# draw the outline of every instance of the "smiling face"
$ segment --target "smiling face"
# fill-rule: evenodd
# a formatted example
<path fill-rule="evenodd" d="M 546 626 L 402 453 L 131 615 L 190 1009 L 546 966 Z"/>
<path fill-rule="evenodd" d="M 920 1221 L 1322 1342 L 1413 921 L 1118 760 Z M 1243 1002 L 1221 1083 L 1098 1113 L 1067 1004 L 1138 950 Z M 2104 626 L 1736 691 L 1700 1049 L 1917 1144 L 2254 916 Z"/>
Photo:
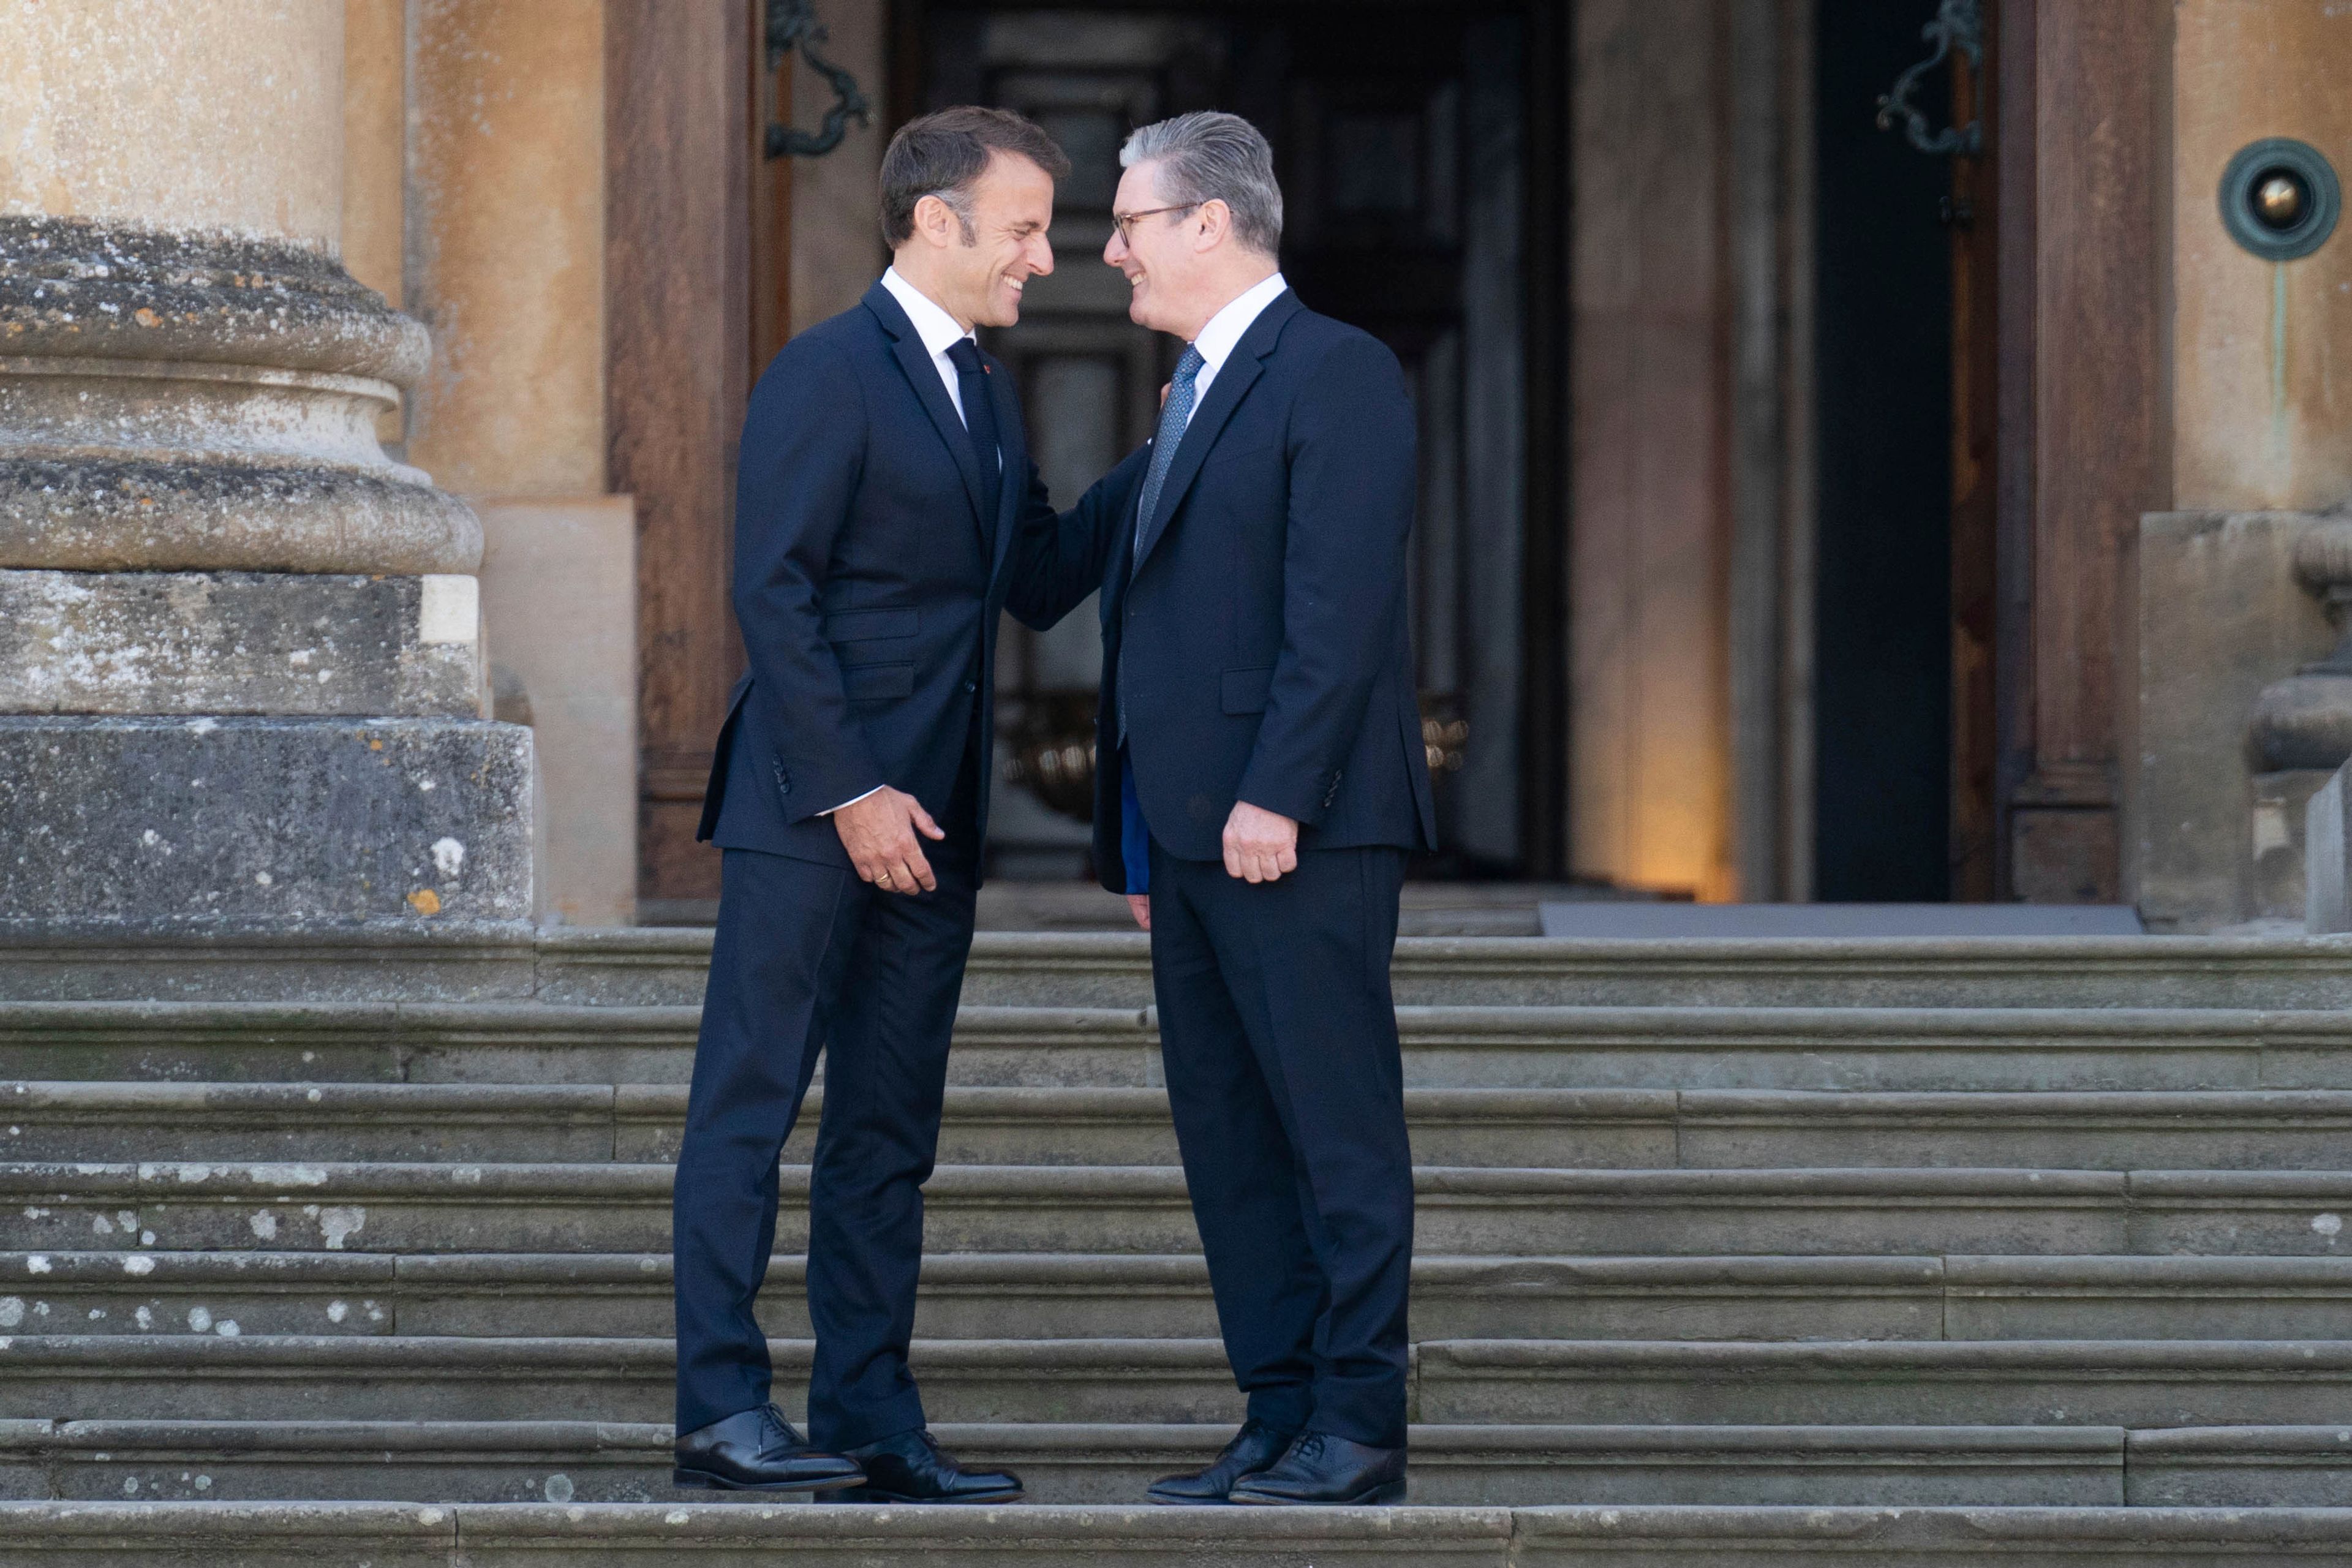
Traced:
<path fill-rule="evenodd" d="M 1055 182 L 1047 173 L 1027 158 L 999 151 L 969 193 L 970 242 L 952 210 L 940 198 L 928 197 L 916 208 L 916 231 L 908 243 L 920 253 L 937 284 L 936 300 L 962 324 L 1003 327 L 1018 322 L 1024 289 L 1029 278 L 1051 273 L 1055 264 L 1047 233 L 1052 219 Z"/>
<path fill-rule="evenodd" d="M 1104 253 L 1104 260 L 1122 272 L 1130 286 L 1130 319 L 1141 326 L 1189 339 L 1198 331 L 1197 301 L 1203 265 L 1199 212 L 1154 212 L 1171 204 L 1160 193 L 1154 174 L 1155 163 L 1145 162 L 1128 168 L 1122 178 L 1112 207 L 1116 215 L 1148 214 L 1130 224 L 1131 237 L 1115 226 Z"/>

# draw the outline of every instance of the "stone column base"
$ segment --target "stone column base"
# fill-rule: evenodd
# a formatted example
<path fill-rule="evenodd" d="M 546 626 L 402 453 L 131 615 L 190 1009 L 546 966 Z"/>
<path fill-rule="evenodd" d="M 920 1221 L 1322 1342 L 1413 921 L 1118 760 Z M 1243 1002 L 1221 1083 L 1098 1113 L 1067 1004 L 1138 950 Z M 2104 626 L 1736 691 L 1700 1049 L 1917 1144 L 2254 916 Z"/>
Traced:
<path fill-rule="evenodd" d="M 528 920 L 531 912 L 530 731 L 519 726 L 468 719 L 352 719 L 0 717 L 0 913 L 9 918 L 170 926 L 200 921 L 287 926 L 334 922 Z"/>
<path fill-rule="evenodd" d="M 0 712 L 134 715 L 430 716 L 478 719 L 483 710 L 478 582 L 466 575 L 385 576 L 227 573 L 72 573 L 0 570 Z"/>

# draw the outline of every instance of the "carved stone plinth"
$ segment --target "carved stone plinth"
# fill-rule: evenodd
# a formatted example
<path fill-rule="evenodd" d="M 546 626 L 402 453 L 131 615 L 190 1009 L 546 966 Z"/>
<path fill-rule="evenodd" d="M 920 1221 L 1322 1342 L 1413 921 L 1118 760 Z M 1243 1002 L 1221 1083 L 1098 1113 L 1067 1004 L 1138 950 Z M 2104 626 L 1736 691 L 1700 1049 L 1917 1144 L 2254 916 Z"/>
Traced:
<path fill-rule="evenodd" d="M 425 332 L 352 281 L 327 251 L 301 242 L 146 232 L 120 223 L 0 217 L 0 907 L 10 919 L 162 929 L 194 922 L 305 928 L 349 922 L 522 920 L 532 914 L 530 731 L 486 721 L 478 593 L 481 528 L 468 509 L 378 446 L 375 423 L 427 362 Z"/>

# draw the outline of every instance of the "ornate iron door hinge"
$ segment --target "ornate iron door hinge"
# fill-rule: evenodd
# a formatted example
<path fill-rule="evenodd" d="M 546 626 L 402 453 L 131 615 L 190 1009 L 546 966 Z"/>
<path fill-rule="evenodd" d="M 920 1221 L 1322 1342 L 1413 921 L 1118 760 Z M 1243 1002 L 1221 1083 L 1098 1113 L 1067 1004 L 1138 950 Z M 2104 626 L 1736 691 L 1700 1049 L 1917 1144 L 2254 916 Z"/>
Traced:
<path fill-rule="evenodd" d="M 816 17 L 813 0 L 767 0 L 765 14 L 765 58 L 772 109 L 765 130 L 764 154 L 769 160 L 788 155 L 817 157 L 835 148 L 845 136 L 848 121 L 853 118 L 862 126 L 871 124 L 871 105 L 850 72 L 823 58 L 814 47 L 828 40 L 828 32 Z M 806 132 L 782 121 L 772 109 L 775 79 L 795 45 L 810 67 L 826 80 L 837 97 L 816 133 Z"/>
<path fill-rule="evenodd" d="M 1906 136 L 1914 147 L 1927 154 L 1974 157 L 1983 152 L 1983 21 L 1979 0 L 1940 0 L 1935 19 L 1924 26 L 1921 37 L 1935 46 L 1932 55 L 1900 74 L 1891 92 L 1878 99 L 1877 128 L 1890 130 L 1898 113 L 1906 121 Z M 1923 76 L 1948 59 L 1955 49 L 1967 58 L 1970 68 L 1973 101 L 1969 123 L 1930 134 L 1927 117 L 1910 100 Z"/>

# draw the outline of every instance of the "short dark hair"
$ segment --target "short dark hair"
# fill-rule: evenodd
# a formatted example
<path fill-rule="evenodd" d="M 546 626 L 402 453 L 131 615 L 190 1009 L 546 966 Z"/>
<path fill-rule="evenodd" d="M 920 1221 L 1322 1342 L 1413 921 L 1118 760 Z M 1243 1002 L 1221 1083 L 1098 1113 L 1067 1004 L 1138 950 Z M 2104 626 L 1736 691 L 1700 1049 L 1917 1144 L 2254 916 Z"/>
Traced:
<path fill-rule="evenodd" d="M 1038 125 L 1020 114 L 999 109 L 967 105 L 950 108 L 912 121 L 899 130 L 888 144 L 881 163 L 880 185 L 883 232 L 887 244 L 894 249 L 912 237 L 915 206 L 926 195 L 940 195 L 957 214 L 966 244 L 974 238 L 970 212 L 970 192 L 985 172 L 992 153 L 999 151 L 1026 158 L 1058 183 L 1071 172 L 1067 156 Z"/>

